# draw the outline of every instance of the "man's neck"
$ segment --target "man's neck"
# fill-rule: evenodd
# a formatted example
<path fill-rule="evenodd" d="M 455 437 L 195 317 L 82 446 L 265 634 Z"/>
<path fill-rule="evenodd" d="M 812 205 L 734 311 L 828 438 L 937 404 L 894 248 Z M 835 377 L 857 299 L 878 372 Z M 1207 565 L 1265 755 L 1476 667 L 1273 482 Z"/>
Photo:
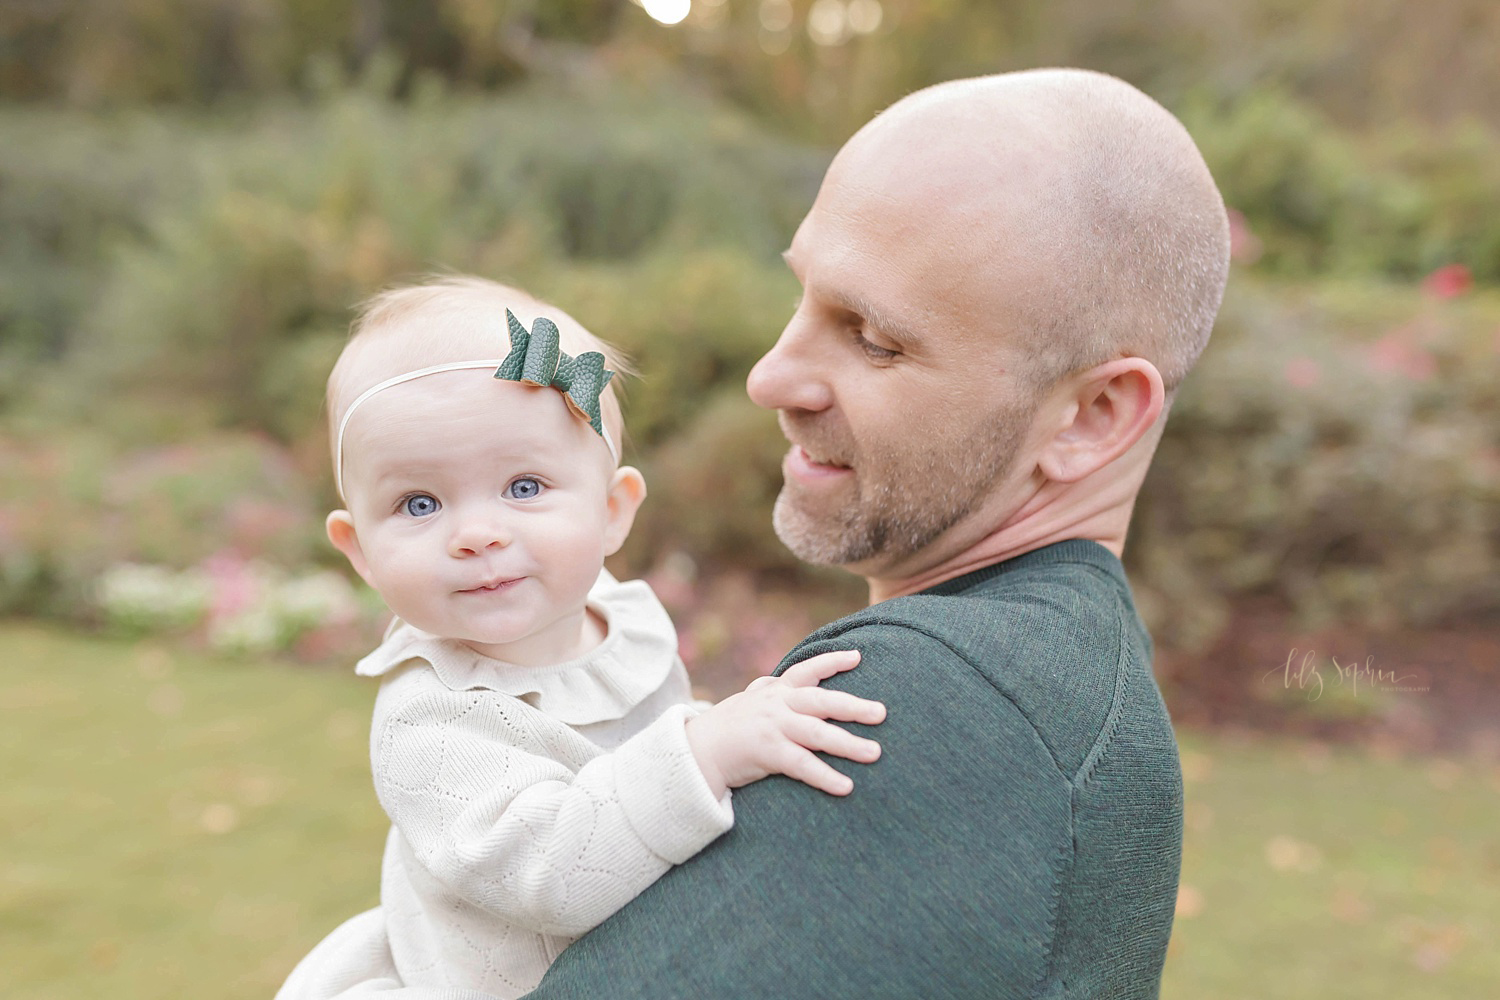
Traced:
<path fill-rule="evenodd" d="M 1122 518 L 1112 518 L 1102 514 L 1083 523 L 1051 524 L 1041 521 L 1003 527 L 959 554 L 915 575 L 893 578 L 868 578 L 871 604 L 896 597 L 910 595 L 984 567 L 1005 561 L 1065 540 L 1086 539 L 1098 542 L 1117 556 L 1122 555 L 1129 516 L 1128 510 Z"/>
<path fill-rule="evenodd" d="M 910 562 L 893 567 L 889 574 L 865 575 L 870 589 L 870 603 L 913 594 L 980 568 L 1002 562 L 1061 541 L 1075 539 L 1094 540 L 1118 556 L 1122 554 L 1134 504 L 1150 458 L 1149 450 L 1142 461 L 1122 464 L 1100 472 L 1109 472 L 1072 483 L 1042 482 L 995 528 L 987 532 L 971 528 L 968 536 L 950 536 L 946 553 L 941 540 L 923 552 L 937 556 L 914 565 Z"/>

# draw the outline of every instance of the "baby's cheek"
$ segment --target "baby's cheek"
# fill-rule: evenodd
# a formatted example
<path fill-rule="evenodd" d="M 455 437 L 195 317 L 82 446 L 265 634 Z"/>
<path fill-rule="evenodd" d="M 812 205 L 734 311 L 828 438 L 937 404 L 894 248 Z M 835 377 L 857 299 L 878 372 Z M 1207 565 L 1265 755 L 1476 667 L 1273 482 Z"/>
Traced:
<path fill-rule="evenodd" d="M 430 560 L 412 558 L 410 553 L 395 548 L 384 553 L 373 575 L 376 588 L 393 611 L 405 618 L 402 609 L 407 609 L 408 614 L 431 599 L 439 585 Z"/>
<path fill-rule="evenodd" d="M 394 615 L 420 629 L 438 634 L 446 634 L 447 621 L 440 598 L 429 588 L 412 586 L 410 581 L 406 581 L 382 592 L 385 603 Z"/>
<path fill-rule="evenodd" d="M 578 519 L 568 523 L 555 525 L 555 530 L 549 533 L 547 541 L 548 557 L 560 572 L 559 577 L 569 589 L 586 594 L 596 581 L 604 561 L 603 523 L 579 511 Z"/>

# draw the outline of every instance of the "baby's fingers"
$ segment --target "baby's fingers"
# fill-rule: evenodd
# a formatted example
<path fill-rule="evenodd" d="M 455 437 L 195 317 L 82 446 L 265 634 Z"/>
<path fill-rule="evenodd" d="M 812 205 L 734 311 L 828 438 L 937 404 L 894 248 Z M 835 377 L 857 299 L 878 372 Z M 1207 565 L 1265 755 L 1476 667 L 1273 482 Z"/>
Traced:
<path fill-rule="evenodd" d="M 851 669 L 859 664 L 861 653 L 857 650 L 843 650 L 820 654 L 794 664 L 781 674 L 781 678 L 795 686 L 799 687 L 816 685 L 838 673 Z"/>
<path fill-rule="evenodd" d="M 797 754 L 790 756 L 781 773 L 832 795 L 841 796 L 849 794 L 853 788 L 853 781 L 807 750 L 797 748 Z"/>
<path fill-rule="evenodd" d="M 824 719 L 873 725 L 883 722 L 886 717 L 886 708 L 882 702 L 861 698 L 847 692 L 813 687 L 796 689 L 787 695 L 787 705 L 800 714 Z"/>
<path fill-rule="evenodd" d="M 881 756 L 881 747 L 876 741 L 858 736 L 838 726 L 810 717 L 804 717 L 794 726 L 788 728 L 787 732 L 791 739 L 808 750 L 819 751 L 860 763 L 871 763 Z"/>

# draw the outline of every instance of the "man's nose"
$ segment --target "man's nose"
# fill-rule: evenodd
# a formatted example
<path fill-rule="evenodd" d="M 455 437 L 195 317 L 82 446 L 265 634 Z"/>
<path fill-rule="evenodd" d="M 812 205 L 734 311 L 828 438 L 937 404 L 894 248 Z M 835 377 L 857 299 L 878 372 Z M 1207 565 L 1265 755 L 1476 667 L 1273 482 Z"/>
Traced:
<path fill-rule="evenodd" d="M 754 403 L 768 409 L 796 409 L 810 411 L 821 411 L 833 406 L 833 395 L 829 380 L 833 373 L 834 359 L 817 350 L 819 332 L 800 310 L 792 318 L 776 343 L 753 367 L 747 379 L 747 393 Z"/>
<path fill-rule="evenodd" d="M 456 558 L 471 557 L 508 546 L 512 540 L 512 533 L 499 513 L 487 510 L 469 513 L 463 517 L 450 538 L 449 553 Z"/>

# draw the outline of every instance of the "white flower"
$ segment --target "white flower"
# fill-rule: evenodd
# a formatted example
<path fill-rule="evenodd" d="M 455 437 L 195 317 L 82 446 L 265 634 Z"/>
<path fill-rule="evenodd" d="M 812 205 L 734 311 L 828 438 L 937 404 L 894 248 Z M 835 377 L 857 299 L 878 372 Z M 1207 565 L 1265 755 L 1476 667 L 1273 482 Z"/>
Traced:
<path fill-rule="evenodd" d="M 272 600 L 278 613 L 287 624 L 303 630 L 329 624 L 344 624 L 355 618 L 358 612 L 358 605 L 353 589 L 344 577 L 331 571 L 321 571 L 300 576 L 285 582 L 272 591 Z"/>
<path fill-rule="evenodd" d="M 110 567 L 101 574 L 95 587 L 98 605 L 112 624 L 134 631 L 151 631 L 189 627 L 202 619 L 212 602 L 212 587 L 207 578 L 197 570 L 177 571 L 158 566 L 126 563 Z"/>

